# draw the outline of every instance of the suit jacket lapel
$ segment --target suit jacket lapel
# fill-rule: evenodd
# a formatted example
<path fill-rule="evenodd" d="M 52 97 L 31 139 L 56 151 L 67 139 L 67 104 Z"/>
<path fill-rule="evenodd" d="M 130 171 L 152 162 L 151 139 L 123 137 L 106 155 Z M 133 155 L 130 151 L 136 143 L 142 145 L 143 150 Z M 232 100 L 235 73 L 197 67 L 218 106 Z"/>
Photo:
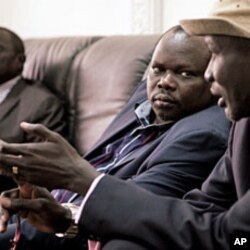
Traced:
<path fill-rule="evenodd" d="M 249 172 L 250 152 L 250 132 L 249 134 L 250 128 L 250 119 L 246 118 L 245 118 L 236 123 L 235 129 L 234 131 L 233 140 L 230 141 L 230 143 L 233 143 L 231 147 L 232 147 L 232 152 L 233 158 L 232 156 L 233 171 L 235 182 L 236 189 L 238 197 L 242 197 L 247 191 L 250 187 L 250 179 L 246 177 Z"/>
<path fill-rule="evenodd" d="M 152 140 L 152 141 L 146 144 L 138 149 L 134 151 L 133 151 L 120 161 L 117 163 L 116 163 L 114 167 L 112 167 L 108 173 L 110 174 L 114 174 L 126 164 L 126 169 L 125 167 L 122 175 L 124 175 L 124 172 L 133 170 L 132 171 L 134 172 L 134 168 L 136 168 L 138 173 L 141 170 L 139 169 L 144 168 L 143 163 L 144 162 L 146 161 L 147 156 L 150 156 L 152 151 L 152 148 L 156 148 L 159 143 L 159 142 L 166 133 L 164 133 L 164 135 L 162 135 L 158 138 L 156 140 Z M 128 167 L 129 162 L 132 162 L 133 161 L 132 170 L 131 167 Z"/>

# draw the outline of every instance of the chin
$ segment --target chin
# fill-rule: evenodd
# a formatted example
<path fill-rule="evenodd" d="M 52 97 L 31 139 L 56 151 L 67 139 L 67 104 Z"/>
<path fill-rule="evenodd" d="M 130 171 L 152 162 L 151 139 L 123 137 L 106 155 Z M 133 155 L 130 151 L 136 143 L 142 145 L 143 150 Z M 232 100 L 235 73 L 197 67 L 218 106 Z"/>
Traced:
<path fill-rule="evenodd" d="M 239 120 L 238 116 L 234 113 L 228 108 L 226 108 L 224 109 L 225 113 L 225 114 L 228 120 L 229 119 L 231 121 L 235 121 Z"/>
<path fill-rule="evenodd" d="M 171 115 L 173 114 L 165 114 L 162 113 L 158 114 L 158 120 L 162 121 L 161 122 L 161 123 L 165 122 L 174 121 L 179 119 L 179 117 L 175 114 Z"/>
<path fill-rule="evenodd" d="M 248 112 L 242 112 L 235 110 L 225 109 L 225 113 L 228 119 L 232 121 L 238 121 L 243 118 L 248 117 L 250 116 L 250 113 Z"/>

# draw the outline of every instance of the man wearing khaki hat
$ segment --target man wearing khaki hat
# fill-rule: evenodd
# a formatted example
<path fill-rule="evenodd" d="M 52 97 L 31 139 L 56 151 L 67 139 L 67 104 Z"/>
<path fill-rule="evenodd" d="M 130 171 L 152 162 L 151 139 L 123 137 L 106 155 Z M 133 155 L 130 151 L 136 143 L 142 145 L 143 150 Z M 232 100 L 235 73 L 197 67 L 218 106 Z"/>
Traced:
<path fill-rule="evenodd" d="M 188 33 L 205 36 L 205 40 L 212 54 L 212 58 L 206 71 L 205 76 L 211 84 L 211 90 L 213 94 L 219 96 L 218 105 L 223 107 L 228 118 L 235 121 L 229 142 L 229 148 L 207 180 L 202 185 L 201 190 L 194 190 L 185 195 L 185 200 L 158 197 L 139 188 L 108 176 L 100 176 L 92 169 L 87 166 L 84 168 L 85 174 L 85 181 L 81 183 L 82 195 L 87 194 L 83 209 L 76 219 L 79 229 L 103 239 L 106 243 L 102 249 L 136 250 L 143 249 L 153 250 L 168 249 L 205 249 L 218 250 L 236 247 L 243 249 L 249 249 L 250 239 L 250 137 L 250 0 L 218 0 L 208 18 L 181 21 L 181 25 Z M 48 232 L 65 231 L 69 224 L 71 216 L 57 204 L 49 199 L 45 191 L 34 187 L 32 194 L 33 200 L 1 199 L 2 206 L 11 211 L 25 210 L 29 211 L 28 218 L 32 224 L 40 229 Z M 3 209 L 0 222 L 4 223 L 8 218 L 8 212 Z M 8 149 L 6 153 L 17 154 L 20 149 L 12 147 Z M 52 136 L 49 131 L 40 130 L 36 133 Z M 34 130 L 33 126 L 26 125 L 25 129 L 30 132 Z M 34 183 L 33 179 L 28 180 Z"/>

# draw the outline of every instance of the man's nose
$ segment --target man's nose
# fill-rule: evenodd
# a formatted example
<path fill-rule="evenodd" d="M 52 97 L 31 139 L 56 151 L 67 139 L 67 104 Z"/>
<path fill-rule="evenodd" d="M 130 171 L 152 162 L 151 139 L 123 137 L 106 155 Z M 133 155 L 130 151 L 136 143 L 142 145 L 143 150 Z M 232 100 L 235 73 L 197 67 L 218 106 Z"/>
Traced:
<path fill-rule="evenodd" d="M 171 71 L 165 71 L 167 72 L 163 75 L 158 83 L 158 87 L 161 88 L 175 90 L 176 88 L 176 84 L 177 86 L 176 80 L 174 76 L 174 73 Z"/>
<path fill-rule="evenodd" d="M 213 74 L 211 60 L 208 65 L 204 74 L 204 76 L 205 80 L 209 83 L 213 83 L 214 81 L 214 79 Z"/>

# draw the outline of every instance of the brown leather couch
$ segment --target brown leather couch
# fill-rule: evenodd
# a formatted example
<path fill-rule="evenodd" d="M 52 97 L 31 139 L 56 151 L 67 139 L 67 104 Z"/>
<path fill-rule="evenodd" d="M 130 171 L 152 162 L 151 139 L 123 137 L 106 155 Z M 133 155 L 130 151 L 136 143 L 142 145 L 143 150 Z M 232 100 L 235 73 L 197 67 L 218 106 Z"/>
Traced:
<path fill-rule="evenodd" d="M 94 144 L 117 113 L 124 105 L 136 86 L 144 76 L 151 58 L 154 47 L 160 35 L 136 36 L 130 36 L 109 36 L 103 37 L 99 36 L 65 37 L 38 39 L 39 38 L 25 40 L 26 52 L 27 60 L 24 67 L 23 76 L 32 80 L 38 80 L 49 88 L 63 100 L 67 113 L 67 122 L 69 126 L 69 135 L 72 143 L 82 155 Z"/>

